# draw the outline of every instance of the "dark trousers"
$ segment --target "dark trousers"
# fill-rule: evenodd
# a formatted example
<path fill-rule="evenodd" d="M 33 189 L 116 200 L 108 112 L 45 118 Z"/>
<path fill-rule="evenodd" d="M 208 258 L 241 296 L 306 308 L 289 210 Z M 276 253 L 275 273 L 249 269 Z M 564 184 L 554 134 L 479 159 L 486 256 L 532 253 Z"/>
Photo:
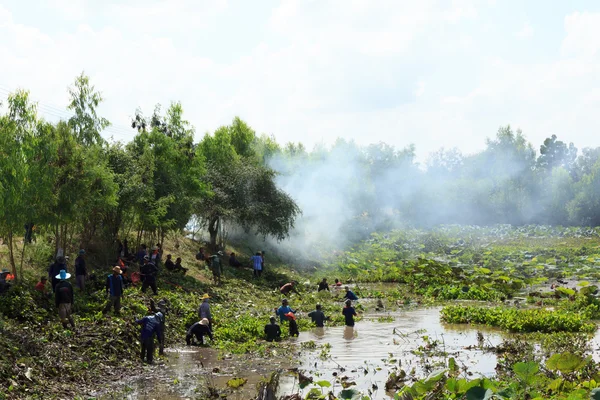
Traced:
<path fill-rule="evenodd" d="M 154 349 L 154 336 L 150 337 L 141 341 L 141 360 L 145 360 L 149 363 L 153 363 Z"/>
<path fill-rule="evenodd" d="M 157 295 L 157 289 L 156 282 L 154 279 L 150 279 L 146 278 L 143 282 L 141 290 L 144 294 L 148 287 L 151 287 L 153 291 L 154 294 Z"/>
<path fill-rule="evenodd" d="M 253 271 L 254 277 L 260 278 L 259 277 L 261 276 L 262 272 L 262 270 L 260 270 L 254 269 Z"/>

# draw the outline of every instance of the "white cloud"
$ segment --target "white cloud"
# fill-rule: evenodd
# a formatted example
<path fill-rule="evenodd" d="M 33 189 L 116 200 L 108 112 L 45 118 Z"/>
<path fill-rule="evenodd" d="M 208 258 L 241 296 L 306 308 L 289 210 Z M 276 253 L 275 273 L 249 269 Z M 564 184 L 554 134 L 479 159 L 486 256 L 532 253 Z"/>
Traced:
<path fill-rule="evenodd" d="M 532 26 L 527 22 L 526 22 L 523 27 L 519 31 L 515 33 L 515 36 L 519 38 L 528 38 L 532 36 L 533 36 L 534 31 Z"/>
<path fill-rule="evenodd" d="M 149 115 L 155 104 L 181 100 L 188 118 L 201 134 L 229 121 L 238 114 L 259 132 L 273 133 L 280 142 L 303 141 L 310 147 L 319 142 L 331 143 L 340 135 L 363 144 L 382 141 L 401 146 L 414 142 L 421 156 L 442 146 L 472 152 L 484 146 L 484 137 L 493 135 L 500 124 L 519 125 L 535 144 L 553 133 L 578 145 L 593 145 L 593 134 L 600 121 L 597 111 L 600 87 L 598 14 L 575 12 L 565 18 L 566 37 L 553 47 L 561 47 L 561 54 L 552 54 L 540 62 L 533 58 L 500 56 L 488 41 L 489 21 L 478 21 L 485 16 L 481 2 L 464 0 L 451 3 L 439 0 L 413 2 L 352 0 L 314 1 L 286 0 L 272 10 L 257 11 L 258 15 L 239 15 L 254 11 L 255 6 L 240 10 L 245 3 L 182 0 L 110 2 L 97 9 L 94 2 L 81 0 L 80 11 L 65 10 L 74 20 L 59 30 L 17 19 L 9 9 L 0 7 L 0 85 L 31 88 L 33 97 L 54 105 L 67 105 L 66 86 L 84 69 L 107 99 L 101 110 L 116 126 L 121 134 L 138 105 Z M 519 33 L 501 31 L 502 40 L 513 40 L 516 47 L 536 28 L 536 39 L 541 37 L 539 23 L 532 19 Z M 232 43 L 221 39 L 230 34 Z"/>
<path fill-rule="evenodd" d="M 565 17 L 565 28 L 567 35 L 562 43 L 562 52 L 566 55 L 575 55 L 588 57 L 597 55 L 600 49 L 600 13 L 580 12 L 576 12 Z"/>

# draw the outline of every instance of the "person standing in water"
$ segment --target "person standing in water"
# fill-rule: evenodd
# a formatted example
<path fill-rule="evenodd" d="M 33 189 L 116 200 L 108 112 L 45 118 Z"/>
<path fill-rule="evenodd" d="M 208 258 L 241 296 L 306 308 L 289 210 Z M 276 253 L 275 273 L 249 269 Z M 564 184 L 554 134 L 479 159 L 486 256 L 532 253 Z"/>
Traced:
<path fill-rule="evenodd" d="M 354 327 L 355 324 L 354 317 L 357 316 L 355 309 L 352 306 L 352 302 L 348 298 L 345 303 L 345 307 L 343 308 L 342 313 L 344 315 L 345 319 L 345 325 L 349 327 Z"/>

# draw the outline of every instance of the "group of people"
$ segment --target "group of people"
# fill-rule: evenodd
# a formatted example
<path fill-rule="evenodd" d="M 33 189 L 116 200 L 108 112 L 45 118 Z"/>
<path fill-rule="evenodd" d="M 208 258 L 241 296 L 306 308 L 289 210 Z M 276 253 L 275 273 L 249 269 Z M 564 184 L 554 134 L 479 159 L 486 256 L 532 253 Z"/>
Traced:
<path fill-rule="evenodd" d="M 288 323 L 289 336 L 298 336 L 299 332 L 296 315 L 297 311 L 291 308 L 287 299 L 283 299 L 281 306 L 275 309 L 275 313 L 279 318 L 281 324 Z M 270 342 L 279 340 L 281 337 L 281 328 L 276 322 L 276 317 L 272 316 L 268 324 L 264 328 L 265 339 Z M 317 304 L 314 310 L 307 314 L 317 328 L 323 328 L 326 322 L 331 318 L 324 315 L 321 304 Z M 342 310 L 342 314 L 345 318 L 345 325 L 348 327 L 354 327 L 355 323 L 354 317 L 357 316 L 356 310 L 352 305 L 352 300 L 345 298 L 345 305 Z"/>

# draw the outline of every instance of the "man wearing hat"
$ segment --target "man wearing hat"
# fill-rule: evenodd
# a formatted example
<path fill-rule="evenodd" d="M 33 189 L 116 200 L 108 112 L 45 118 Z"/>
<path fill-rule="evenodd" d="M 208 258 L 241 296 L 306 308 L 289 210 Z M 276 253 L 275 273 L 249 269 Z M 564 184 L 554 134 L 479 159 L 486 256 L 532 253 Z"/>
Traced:
<path fill-rule="evenodd" d="M 202 302 L 200 307 L 199 308 L 198 313 L 201 320 L 206 318 L 209 322 L 211 329 L 212 327 L 212 317 L 210 309 L 209 301 L 210 297 L 206 292 L 202 297 Z"/>
<path fill-rule="evenodd" d="M 213 337 L 209 322 L 205 317 L 198 322 L 194 323 L 188 330 L 186 336 L 186 341 L 187 345 L 192 345 L 194 341 L 193 338 L 196 337 L 200 344 L 205 344 L 204 340 L 204 336 L 208 336 L 212 342 Z"/>
<path fill-rule="evenodd" d="M 116 266 L 112 270 L 112 274 L 108 275 L 106 282 L 106 290 L 109 297 L 109 301 L 105 307 L 104 312 L 108 312 L 113 306 L 115 314 L 119 314 L 121 305 L 121 298 L 123 294 L 124 289 L 123 280 L 121 275 L 122 271 L 121 271 L 120 267 Z"/>
<path fill-rule="evenodd" d="M 72 276 L 63 269 L 54 278 L 59 281 L 54 289 L 55 293 L 55 302 L 58 309 L 59 317 L 64 328 L 67 329 L 67 322 L 69 322 L 73 328 L 75 327 L 72 315 L 73 302 L 74 298 L 72 285 L 67 280 Z"/>
<path fill-rule="evenodd" d="M 85 250 L 79 249 L 78 256 L 75 260 L 75 267 L 76 285 L 82 292 L 85 287 L 85 281 L 87 274 L 86 265 L 84 257 L 85 253 Z"/>
<path fill-rule="evenodd" d="M 144 263 L 140 269 L 140 272 L 143 277 L 143 282 L 141 290 L 144 294 L 148 287 L 152 288 L 154 294 L 157 295 L 156 275 L 158 271 L 157 266 L 150 261 L 150 257 L 147 255 L 143 257 Z"/>

